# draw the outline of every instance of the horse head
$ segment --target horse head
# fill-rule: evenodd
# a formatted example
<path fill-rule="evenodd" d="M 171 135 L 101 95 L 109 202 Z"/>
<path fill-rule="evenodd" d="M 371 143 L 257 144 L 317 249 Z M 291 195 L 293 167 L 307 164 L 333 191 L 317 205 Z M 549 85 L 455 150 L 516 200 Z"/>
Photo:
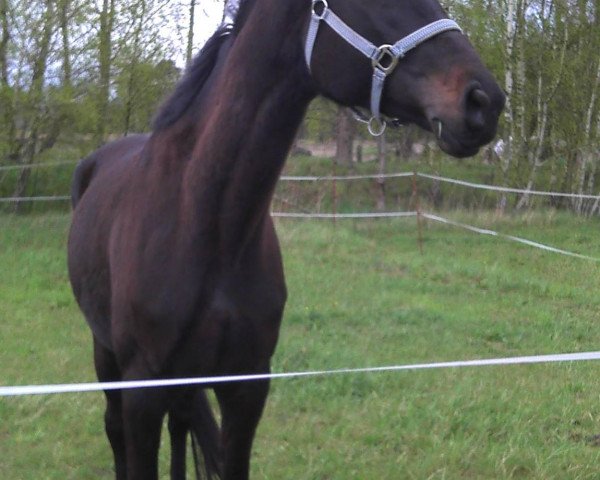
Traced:
<path fill-rule="evenodd" d="M 319 93 L 341 104 L 370 111 L 372 133 L 380 133 L 391 118 L 394 123 L 413 123 L 435 134 L 440 148 L 447 153 L 457 157 L 472 156 L 495 136 L 499 118 L 505 103 L 505 95 L 458 25 L 449 19 L 438 0 L 314 0 L 306 32 L 306 60 L 314 84 Z"/>

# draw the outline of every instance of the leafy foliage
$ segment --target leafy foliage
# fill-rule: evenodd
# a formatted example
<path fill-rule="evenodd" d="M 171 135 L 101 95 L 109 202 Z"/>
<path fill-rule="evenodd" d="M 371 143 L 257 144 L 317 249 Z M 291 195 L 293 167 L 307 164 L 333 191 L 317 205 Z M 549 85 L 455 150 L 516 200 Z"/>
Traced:
<path fill-rule="evenodd" d="M 158 104 L 180 76 L 189 24 L 190 1 L 140 0 L 86 2 L 82 0 L 35 0 L 25 3 L 12 0 L 0 0 L 0 164 L 26 165 L 61 156 L 60 149 L 78 145 L 83 152 L 92 150 L 99 142 L 128 133 L 146 131 Z M 484 164 L 494 163 L 494 178 L 509 186 L 596 194 L 599 190 L 600 128 L 600 6 L 599 0 L 443 0 L 444 6 L 460 23 L 488 66 L 509 93 L 509 106 L 499 134 L 507 146 L 500 158 L 487 148 L 478 158 Z M 300 133 L 301 138 L 322 143 L 335 140 L 338 109 L 319 98 L 312 105 Z M 411 156 L 414 143 L 424 147 L 426 159 L 432 156 L 429 136 L 411 129 L 389 134 L 388 141 L 406 156 Z M 20 194 L 31 191 L 30 174 L 24 172 L 11 187 L 0 185 L 1 189 Z M 597 214 L 600 206 L 592 201 L 575 201 L 569 206 L 580 213 Z M 367 139 L 366 129 L 359 129 L 356 140 L 360 143 Z M 521 207 L 531 205 L 530 199 L 522 198 Z M 58 150 L 55 155 L 47 155 L 45 150 Z M 206 4 L 199 4 L 201 16 Z"/>

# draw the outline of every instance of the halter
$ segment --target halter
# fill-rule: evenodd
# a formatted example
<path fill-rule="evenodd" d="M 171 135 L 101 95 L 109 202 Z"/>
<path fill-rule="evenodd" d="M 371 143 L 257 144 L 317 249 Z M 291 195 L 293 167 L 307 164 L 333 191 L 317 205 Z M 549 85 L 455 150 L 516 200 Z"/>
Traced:
<path fill-rule="evenodd" d="M 312 0 L 311 20 L 306 40 L 305 53 L 306 62 L 310 71 L 313 52 L 321 22 L 326 22 L 338 35 L 372 61 L 373 71 L 374 69 L 371 92 L 371 116 L 368 122 L 369 132 L 374 136 L 380 136 L 384 133 L 387 126 L 386 120 L 382 119 L 380 108 L 386 78 L 394 71 L 400 60 L 411 50 L 430 39 L 444 32 L 455 30 L 462 32 L 460 26 L 451 19 L 442 19 L 431 23 L 398 41 L 393 45 L 385 44 L 378 47 L 360 35 L 340 19 L 329 7 L 327 0 Z"/>

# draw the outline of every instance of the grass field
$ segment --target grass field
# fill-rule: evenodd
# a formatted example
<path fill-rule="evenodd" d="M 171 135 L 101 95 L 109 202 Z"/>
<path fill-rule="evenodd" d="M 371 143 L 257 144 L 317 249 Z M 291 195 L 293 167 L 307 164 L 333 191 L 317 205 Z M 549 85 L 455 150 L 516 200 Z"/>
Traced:
<path fill-rule="evenodd" d="M 415 220 L 342 223 L 279 222 L 290 295 L 273 370 L 278 371 L 329 369 L 593 350 L 599 350 L 600 263 L 569 258 L 435 224 L 426 225 L 423 255 L 417 250 Z M 273 480 L 424 479 L 600 479 L 600 371 L 598 363 L 411 372 L 276 381 L 255 443 L 252 478 Z M 90 335 L 72 299 L 65 269 L 66 214 L 24 217 L 0 216 L 0 383 L 5 384 L 56 383 L 94 380 Z M 0 479 L 112 479 L 110 451 L 102 430 L 103 397 L 99 394 L 0 399 Z M 600 258 L 599 222 L 548 213 L 499 219 L 492 216 L 450 212 L 454 218 Z M 169 452 L 163 449 L 163 465 Z"/>

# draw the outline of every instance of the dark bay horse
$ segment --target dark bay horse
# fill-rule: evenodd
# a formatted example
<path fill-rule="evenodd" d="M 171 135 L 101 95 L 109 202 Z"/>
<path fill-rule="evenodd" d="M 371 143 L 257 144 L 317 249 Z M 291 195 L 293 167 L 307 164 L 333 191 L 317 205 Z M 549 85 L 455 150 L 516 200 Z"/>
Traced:
<path fill-rule="evenodd" d="M 389 117 L 435 131 L 441 149 L 457 157 L 472 155 L 493 138 L 505 97 L 467 40 L 434 0 L 243 0 L 233 27 L 219 30 L 206 45 L 157 116 L 152 135 L 129 137 L 105 146 L 81 162 L 76 171 L 72 191 L 74 213 L 69 242 L 69 272 L 74 293 L 93 333 L 96 370 L 100 381 L 188 377 L 269 372 L 287 295 L 278 242 L 269 212 L 272 195 L 287 154 L 310 101 L 320 93 L 343 105 L 371 110 L 374 131 Z M 152 389 L 107 392 L 106 431 L 113 450 L 117 479 L 148 480 L 158 479 L 157 458 L 163 419 L 168 413 L 172 452 L 171 478 L 185 479 L 186 438 L 190 431 L 200 454 L 203 475 L 231 480 L 248 479 L 251 446 L 269 389 L 268 381 L 214 385 L 222 419 L 218 427 L 202 388 Z"/>

